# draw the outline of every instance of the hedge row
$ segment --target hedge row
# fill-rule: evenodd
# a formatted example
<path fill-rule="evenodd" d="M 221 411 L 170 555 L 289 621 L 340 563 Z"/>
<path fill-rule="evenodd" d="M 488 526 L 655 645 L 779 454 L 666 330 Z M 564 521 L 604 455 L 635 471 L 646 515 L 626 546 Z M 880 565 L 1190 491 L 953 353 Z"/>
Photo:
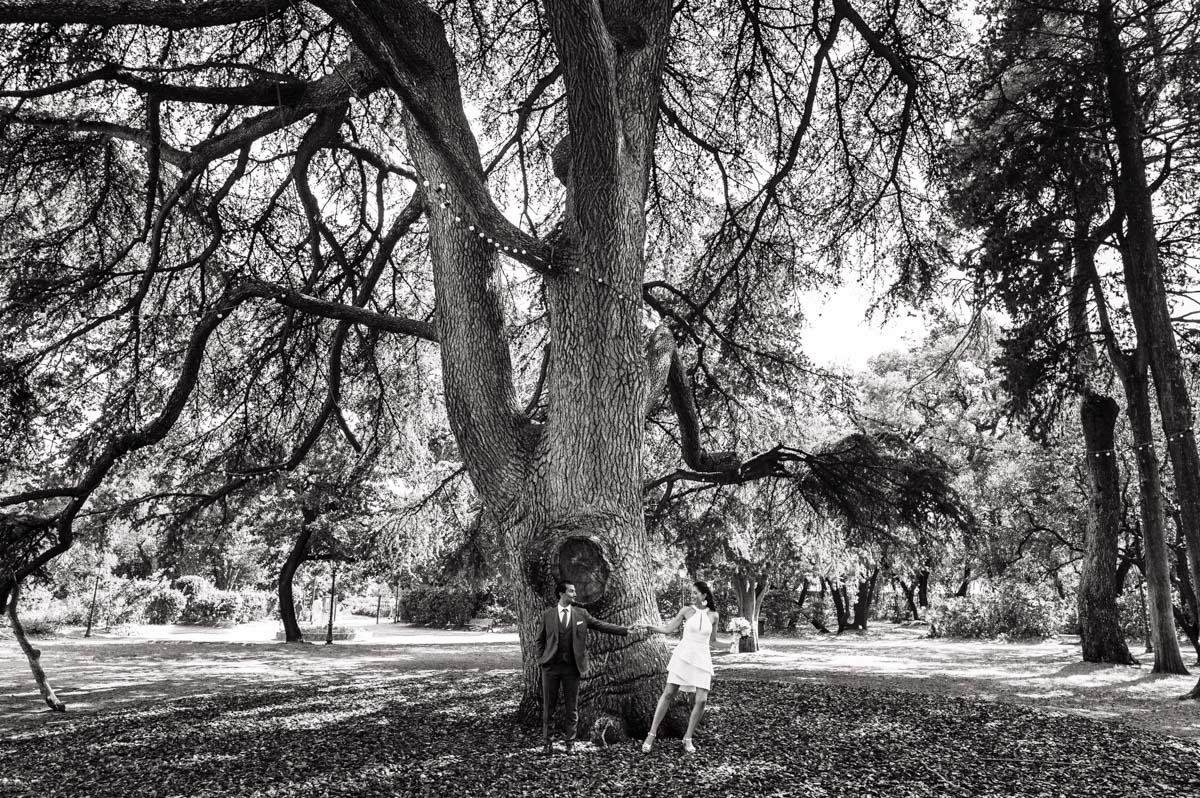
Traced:
<path fill-rule="evenodd" d="M 401 603 L 402 616 L 404 620 L 420 625 L 437 627 L 462 626 L 474 618 L 490 618 L 500 625 L 508 625 L 516 622 L 516 614 L 504 597 L 490 590 L 476 591 L 462 588 L 444 587 L 418 587 L 404 593 Z"/>
<path fill-rule="evenodd" d="M 153 624 L 185 623 L 211 625 L 227 622 L 239 623 L 266 619 L 274 609 L 276 601 L 272 593 L 257 590 L 219 591 L 206 578 L 193 576 L 181 578 L 173 586 L 168 579 L 127 579 L 111 578 L 101 583 L 97 591 L 93 610 L 91 593 L 56 599 L 44 588 L 31 589 L 22 598 L 21 620 L 28 634 L 39 637 L 52 634 L 64 627 L 85 626 L 91 611 L 93 628 L 107 628 L 117 625 L 146 623 Z"/>

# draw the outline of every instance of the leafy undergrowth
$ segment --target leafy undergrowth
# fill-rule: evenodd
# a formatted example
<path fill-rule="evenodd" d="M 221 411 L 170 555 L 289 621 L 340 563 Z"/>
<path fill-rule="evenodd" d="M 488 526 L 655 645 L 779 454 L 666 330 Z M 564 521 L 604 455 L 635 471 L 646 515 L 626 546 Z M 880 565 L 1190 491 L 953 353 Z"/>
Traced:
<path fill-rule="evenodd" d="M 954 698 L 824 685 L 728 680 L 717 682 L 696 756 L 684 756 L 678 740 L 665 740 L 647 757 L 634 742 L 603 748 L 587 744 L 547 760 L 540 752 L 537 733 L 513 726 L 519 682 L 512 673 L 424 671 L 352 684 L 314 686 L 166 702 L 79 718 L 57 716 L 38 731 L 12 736 L 0 745 L 0 795 L 57 796 L 550 796 L 573 795 L 627 796 L 927 796 L 1200 795 L 1200 745 L 1191 741 L 1012 706 Z"/>

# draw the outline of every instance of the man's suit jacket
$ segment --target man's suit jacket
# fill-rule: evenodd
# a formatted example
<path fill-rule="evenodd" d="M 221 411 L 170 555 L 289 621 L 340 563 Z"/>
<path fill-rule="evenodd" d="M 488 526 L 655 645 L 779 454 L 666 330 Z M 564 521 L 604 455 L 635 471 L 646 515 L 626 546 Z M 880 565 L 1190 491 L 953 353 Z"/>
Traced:
<path fill-rule="evenodd" d="M 544 611 L 541 626 L 536 641 L 539 664 L 544 667 L 553 664 L 559 655 L 561 645 L 570 645 L 574 655 L 576 666 L 581 674 L 587 674 L 589 663 L 586 643 L 587 629 L 594 629 L 599 632 L 621 636 L 628 635 L 628 628 L 609 623 L 593 618 L 584 608 L 577 606 L 569 606 L 570 618 L 566 640 L 560 640 L 559 628 L 560 620 L 560 608 L 557 604 Z"/>

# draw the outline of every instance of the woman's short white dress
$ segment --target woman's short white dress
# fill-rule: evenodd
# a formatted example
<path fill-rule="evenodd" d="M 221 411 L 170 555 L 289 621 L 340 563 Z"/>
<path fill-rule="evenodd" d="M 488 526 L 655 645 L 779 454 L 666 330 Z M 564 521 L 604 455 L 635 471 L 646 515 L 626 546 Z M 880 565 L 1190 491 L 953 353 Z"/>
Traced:
<path fill-rule="evenodd" d="M 710 650 L 710 638 L 712 631 L 712 624 L 706 611 L 697 611 L 684 623 L 682 640 L 676 645 L 668 664 L 667 684 L 679 685 L 682 692 L 694 692 L 698 689 L 711 690 L 711 681 L 714 671 Z"/>

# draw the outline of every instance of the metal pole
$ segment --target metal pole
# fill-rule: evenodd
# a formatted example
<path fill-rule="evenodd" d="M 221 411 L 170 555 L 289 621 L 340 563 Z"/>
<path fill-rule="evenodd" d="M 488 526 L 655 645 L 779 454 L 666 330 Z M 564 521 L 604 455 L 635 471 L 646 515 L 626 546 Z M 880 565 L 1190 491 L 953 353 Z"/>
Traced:
<path fill-rule="evenodd" d="M 335 561 L 332 568 L 331 579 L 330 604 L 328 618 L 327 631 L 325 643 L 329 645 L 333 643 L 333 633 L 334 611 L 336 596 L 336 586 L 337 564 Z"/>

